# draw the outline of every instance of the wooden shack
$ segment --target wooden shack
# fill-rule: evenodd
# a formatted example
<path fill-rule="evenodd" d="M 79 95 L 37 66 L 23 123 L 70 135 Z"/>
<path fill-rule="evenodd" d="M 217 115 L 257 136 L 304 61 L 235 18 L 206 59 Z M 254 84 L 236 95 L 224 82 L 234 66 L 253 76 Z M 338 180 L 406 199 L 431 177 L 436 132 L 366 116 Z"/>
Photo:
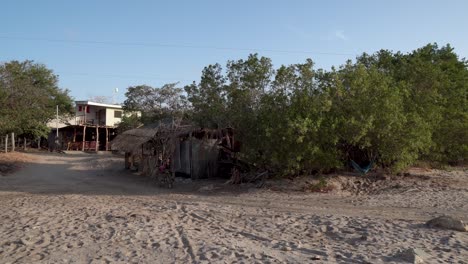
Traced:
<path fill-rule="evenodd" d="M 240 143 L 234 141 L 232 128 L 220 129 L 213 130 L 197 128 L 191 125 L 181 126 L 177 126 L 170 124 L 162 124 L 160 123 L 126 131 L 115 138 L 112 142 L 112 149 L 125 153 L 125 168 L 135 167 L 144 175 L 152 176 L 158 170 L 162 171 L 161 167 L 166 166 L 173 175 L 179 174 L 196 179 L 210 178 L 224 176 L 229 177 L 229 175 L 221 175 L 220 167 L 232 155 L 240 150 Z"/>

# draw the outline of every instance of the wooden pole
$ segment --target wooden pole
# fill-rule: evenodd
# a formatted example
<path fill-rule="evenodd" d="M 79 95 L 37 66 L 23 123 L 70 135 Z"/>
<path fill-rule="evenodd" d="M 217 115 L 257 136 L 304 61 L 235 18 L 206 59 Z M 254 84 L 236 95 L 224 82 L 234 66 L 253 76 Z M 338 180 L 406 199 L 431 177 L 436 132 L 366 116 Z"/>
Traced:
<path fill-rule="evenodd" d="M 175 153 L 176 153 L 174 148 L 172 155 L 171 161 L 171 179 L 170 179 L 167 187 L 170 188 L 174 187 L 172 186 L 173 182 L 175 179 Z M 172 136 L 172 143 L 174 147 L 176 144 L 176 140 L 175 136 Z"/>
<path fill-rule="evenodd" d="M 6 134 L 5 139 L 5 150 L 4 150 L 6 154 L 8 151 L 8 134 Z"/>
<path fill-rule="evenodd" d="M 15 143 L 14 132 L 12 132 L 11 135 L 12 148 L 12 152 L 16 151 L 15 150 Z"/>
<path fill-rule="evenodd" d="M 189 137 L 189 164 L 190 174 L 190 178 L 193 179 L 193 161 L 192 146 L 193 142 L 192 137 L 192 132 L 190 132 Z"/>
<path fill-rule="evenodd" d="M 142 151 L 141 154 L 140 162 L 139 166 L 138 171 L 142 171 L 142 175 L 145 175 L 145 170 L 144 172 L 145 168 L 144 151 L 143 143 L 141 146 Z"/>
<path fill-rule="evenodd" d="M 74 127 L 73 141 L 74 143 L 76 140 L 76 127 Z"/>
<path fill-rule="evenodd" d="M 95 151 L 98 152 L 99 148 L 99 127 L 97 124 L 96 129 L 96 142 Z"/>
<path fill-rule="evenodd" d="M 130 169 L 130 154 L 129 152 L 125 152 L 125 169 Z"/>
<path fill-rule="evenodd" d="M 82 151 L 85 151 L 85 143 L 86 129 L 86 125 L 84 125 L 83 132 L 82 147 Z"/>
<path fill-rule="evenodd" d="M 108 134 L 108 129 L 106 126 L 106 141 L 105 150 L 108 151 L 109 149 L 109 145 L 108 147 L 109 143 L 109 139 L 108 141 L 109 137 L 108 139 L 109 133 Z"/>

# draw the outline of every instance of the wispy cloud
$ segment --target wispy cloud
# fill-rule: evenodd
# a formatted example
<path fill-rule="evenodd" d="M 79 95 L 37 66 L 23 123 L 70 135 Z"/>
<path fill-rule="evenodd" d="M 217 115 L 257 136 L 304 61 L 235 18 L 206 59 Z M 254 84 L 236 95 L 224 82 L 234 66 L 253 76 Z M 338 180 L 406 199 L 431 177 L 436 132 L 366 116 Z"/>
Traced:
<path fill-rule="evenodd" d="M 345 35 L 343 30 L 336 30 L 334 33 L 334 37 L 338 39 L 343 40 L 343 41 L 348 40 L 348 37 Z"/>
<path fill-rule="evenodd" d="M 348 35 L 347 34 L 346 35 L 344 30 L 329 30 L 327 34 L 322 36 L 321 39 L 321 40 L 325 41 L 338 42 L 336 41 L 344 42 L 349 40 L 350 39 Z"/>

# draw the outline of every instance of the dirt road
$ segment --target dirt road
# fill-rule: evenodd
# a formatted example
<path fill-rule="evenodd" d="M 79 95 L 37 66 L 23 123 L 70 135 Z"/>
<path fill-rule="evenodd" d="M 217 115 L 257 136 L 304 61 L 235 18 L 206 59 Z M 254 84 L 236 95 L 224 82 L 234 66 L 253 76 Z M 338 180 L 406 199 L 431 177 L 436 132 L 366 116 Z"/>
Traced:
<path fill-rule="evenodd" d="M 149 180 L 122 170 L 123 161 L 117 156 L 80 153 L 60 155 L 46 154 L 28 154 L 32 161 L 16 173 L 0 178 L 0 263 L 381 263 L 402 261 L 396 255 L 400 249 L 419 248 L 426 252 L 425 263 L 468 263 L 468 234 L 454 231 L 431 229 L 424 226 L 424 222 L 435 216 L 447 214 L 468 220 L 468 196 L 466 187 L 415 188 L 398 191 L 390 190 L 373 195 L 349 196 L 334 194 L 313 194 L 277 192 L 252 188 L 225 186 L 216 181 L 202 181 L 194 183 L 179 180 L 172 190 L 158 188 Z M 463 182 L 467 179 L 466 171 L 452 176 Z"/>

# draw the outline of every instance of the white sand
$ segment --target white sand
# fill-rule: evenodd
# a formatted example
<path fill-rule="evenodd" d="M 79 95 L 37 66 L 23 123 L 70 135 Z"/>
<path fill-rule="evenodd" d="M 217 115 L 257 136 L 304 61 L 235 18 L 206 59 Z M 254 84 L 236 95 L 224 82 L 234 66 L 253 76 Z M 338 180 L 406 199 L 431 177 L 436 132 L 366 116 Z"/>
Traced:
<path fill-rule="evenodd" d="M 426 228 L 423 223 L 436 215 L 449 214 L 468 221 L 468 172 L 446 173 L 456 185 L 416 183 L 414 187 L 391 188 L 372 195 L 313 194 L 276 192 L 244 187 L 222 187 L 218 182 L 177 183 L 172 190 L 158 188 L 148 180 L 121 170 L 123 160 L 109 155 L 90 155 L 82 154 L 50 155 L 29 154 L 35 159 L 18 172 L 0 178 L 0 263 L 374 263 L 399 262 L 394 256 L 399 249 L 420 248 L 428 254 L 424 263 L 468 263 L 468 233 Z M 197 191 L 208 184 L 217 186 L 211 191 Z M 438 182 L 442 172 L 432 173 L 430 179 Z"/>

